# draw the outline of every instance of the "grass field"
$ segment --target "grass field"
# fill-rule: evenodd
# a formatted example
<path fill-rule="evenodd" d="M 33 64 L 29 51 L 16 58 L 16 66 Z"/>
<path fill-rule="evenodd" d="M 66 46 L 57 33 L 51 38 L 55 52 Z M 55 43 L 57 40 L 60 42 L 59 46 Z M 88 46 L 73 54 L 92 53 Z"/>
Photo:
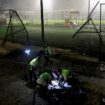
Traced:
<path fill-rule="evenodd" d="M 75 36 L 77 37 L 73 38 L 72 37 L 73 35 L 76 31 L 76 29 L 71 29 L 67 27 L 61 26 L 55 26 L 51 25 L 53 26 L 46 25 L 45 28 L 45 40 L 47 44 L 48 42 L 48 45 L 57 47 L 66 48 L 70 48 L 68 49 L 72 48 L 75 49 L 80 50 L 81 53 L 87 53 L 88 51 L 94 55 L 95 54 L 97 55 L 99 48 L 99 36 L 95 33 L 81 33 Z M 40 45 L 42 44 L 41 33 L 41 29 L 40 25 L 26 25 L 27 30 L 29 34 L 30 43 L 33 45 Z M 26 43 L 26 33 L 25 31 L 21 31 L 21 32 L 14 34 L 14 39 L 17 43 L 18 42 Z M 0 30 L 0 39 L 3 39 L 5 35 L 6 29 L 6 27 L 1 27 Z M 105 42 L 104 34 L 103 36 L 103 40 L 102 51 L 104 54 L 105 50 L 104 49 L 105 45 L 104 40 Z M 14 32 L 19 29 L 21 29 L 21 27 L 15 27 L 13 28 Z M 9 41 L 11 38 L 12 37 L 9 37 Z"/>
<path fill-rule="evenodd" d="M 64 19 L 44 19 L 44 24 L 47 25 L 59 25 L 64 26 L 65 22 L 66 21 L 70 22 L 70 21 L 77 24 L 77 25 L 81 25 L 85 23 L 87 20 L 85 19 L 66 19 L 68 20 Z M 40 18 L 36 19 L 22 19 L 22 20 L 25 25 L 31 25 L 29 24 L 34 25 L 40 25 L 41 23 Z M 21 24 L 18 18 L 14 17 L 16 18 L 13 18 L 12 23 L 16 25 L 17 25 Z M 93 19 L 95 18 L 92 19 L 94 23 L 95 24 L 99 25 L 100 24 L 100 20 L 98 19 Z M 101 23 L 105 25 L 105 20 L 101 20 Z M 8 25 L 9 20 L 7 23 Z M 91 25 L 91 22 L 90 23 Z"/>
<path fill-rule="evenodd" d="M 57 27 L 53 26 L 46 26 L 45 29 L 45 38 L 46 42 L 50 44 L 51 45 L 60 45 L 60 41 L 62 43 L 64 43 L 63 46 L 67 47 L 65 46 L 65 41 L 68 45 L 69 43 L 69 38 L 70 40 L 72 35 L 75 31 L 74 29 L 70 29 L 70 28 L 55 26 Z M 37 26 L 32 25 L 34 26 L 27 25 L 26 27 L 29 34 L 29 36 L 31 44 L 37 45 L 38 43 L 40 46 L 41 42 L 41 27 L 37 25 Z M 25 41 L 26 39 L 26 35 L 25 31 L 22 31 L 14 35 L 14 39 L 16 38 L 17 40 L 21 40 Z M 3 38 L 5 36 L 6 28 L 7 27 L 1 27 L 0 36 L 0 38 Z M 12 29 L 15 31 L 19 29 L 20 28 L 16 27 Z"/>

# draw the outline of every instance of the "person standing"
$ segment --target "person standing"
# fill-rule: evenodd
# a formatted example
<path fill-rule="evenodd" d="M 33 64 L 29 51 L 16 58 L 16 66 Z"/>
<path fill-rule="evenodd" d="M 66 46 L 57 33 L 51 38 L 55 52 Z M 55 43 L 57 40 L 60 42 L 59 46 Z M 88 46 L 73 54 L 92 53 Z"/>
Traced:
<path fill-rule="evenodd" d="M 49 61 L 49 63 L 52 63 L 51 59 L 50 61 L 51 54 L 52 56 L 51 48 L 49 46 L 45 45 L 44 48 L 44 53 L 45 61 L 45 65 L 47 65 Z"/>
<path fill-rule="evenodd" d="M 39 71 L 37 71 L 39 64 L 39 59 L 40 59 L 38 55 L 37 57 L 36 57 L 30 61 L 29 66 L 29 80 L 32 85 L 33 81 L 33 76 L 34 78 L 34 80 L 36 86 L 37 73 Z"/>

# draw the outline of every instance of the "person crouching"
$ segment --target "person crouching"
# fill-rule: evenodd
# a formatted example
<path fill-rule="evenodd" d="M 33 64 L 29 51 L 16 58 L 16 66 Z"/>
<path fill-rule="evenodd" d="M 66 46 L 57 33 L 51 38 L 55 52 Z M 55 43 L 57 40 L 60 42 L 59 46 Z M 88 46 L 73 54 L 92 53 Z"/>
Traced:
<path fill-rule="evenodd" d="M 37 92 L 38 96 L 44 99 L 48 100 L 48 84 L 52 83 L 51 82 L 51 77 L 49 73 L 45 72 L 41 74 L 37 80 Z"/>

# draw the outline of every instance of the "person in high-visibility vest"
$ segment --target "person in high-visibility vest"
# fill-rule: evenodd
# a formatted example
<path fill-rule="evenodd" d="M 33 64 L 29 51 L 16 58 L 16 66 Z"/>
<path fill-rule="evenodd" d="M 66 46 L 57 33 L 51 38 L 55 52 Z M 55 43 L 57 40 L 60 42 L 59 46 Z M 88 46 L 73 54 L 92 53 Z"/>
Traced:
<path fill-rule="evenodd" d="M 65 82 L 66 81 L 73 86 L 77 85 L 79 82 L 79 81 L 76 76 L 76 75 L 73 74 L 71 70 L 72 69 L 66 68 L 62 68 L 61 71 L 61 80 L 62 78 Z"/>
<path fill-rule="evenodd" d="M 37 80 L 37 83 L 43 86 L 47 86 L 51 81 L 51 77 L 49 73 L 45 72 L 41 74 Z"/>
<path fill-rule="evenodd" d="M 66 81 L 70 78 L 72 78 L 72 75 L 71 70 L 70 70 L 67 68 L 62 68 L 61 71 L 61 76 L 63 77 L 64 81 Z"/>
<path fill-rule="evenodd" d="M 48 63 L 48 62 L 51 63 L 51 62 L 50 58 L 52 54 L 51 49 L 51 48 L 46 45 L 44 47 L 44 51 L 45 61 L 46 59 L 45 65 L 49 64 Z"/>
<path fill-rule="evenodd" d="M 51 75 L 49 73 L 45 72 L 41 74 L 37 80 L 37 87 L 36 91 L 37 89 L 37 94 L 41 97 L 45 99 L 49 98 L 47 97 L 48 93 L 47 95 L 48 91 L 48 84 L 52 83 L 51 82 Z"/>
<path fill-rule="evenodd" d="M 37 68 L 39 64 L 39 56 L 36 57 L 30 61 L 29 66 L 29 77 L 30 83 L 34 83 L 33 82 L 32 78 L 34 77 L 35 85 L 36 83 L 36 76 Z"/>

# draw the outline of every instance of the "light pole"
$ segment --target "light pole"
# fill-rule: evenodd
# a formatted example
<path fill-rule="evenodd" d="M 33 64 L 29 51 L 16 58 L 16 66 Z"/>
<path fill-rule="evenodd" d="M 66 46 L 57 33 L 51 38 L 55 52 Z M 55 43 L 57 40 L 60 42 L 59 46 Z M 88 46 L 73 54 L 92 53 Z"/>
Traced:
<path fill-rule="evenodd" d="M 41 28 L 42 40 L 42 45 L 44 48 L 45 43 L 45 39 L 44 30 L 44 21 L 43 8 L 43 0 L 40 0 L 40 6 L 41 18 Z"/>
<path fill-rule="evenodd" d="M 88 0 L 88 16 L 89 16 L 90 12 L 90 0 Z M 89 18 L 89 17 L 88 17 L 88 18 Z"/>

